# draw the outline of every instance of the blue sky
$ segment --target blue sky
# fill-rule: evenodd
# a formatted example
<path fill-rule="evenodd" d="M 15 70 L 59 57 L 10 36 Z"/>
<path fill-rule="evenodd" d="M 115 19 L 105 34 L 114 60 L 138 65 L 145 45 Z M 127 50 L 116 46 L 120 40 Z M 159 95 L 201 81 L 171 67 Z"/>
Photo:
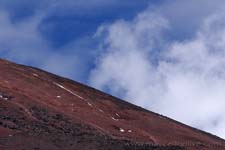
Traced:
<path fill-rule="evenodd" d="M 94 39 L 93 36 L 100 25 L 112 22 L 118 19 L 122 19 L 131 20 L 139 12 L 145 9 L 150 5 L 155 5 L 158 3 L 152 1 L 152 3 L 148 0 L 140 0 L 137 4 L 137 0 L 123 0 L 125 1 L 113 0 L 106 1 L 100 0 L 91 0 L 88 4 L 85 2 L 80 0 L 76 1 L 69 0 L 65 1 L 57 0 L 42 0 L 37 2 L 35 1 L 24 0 L 20 1 L 14 1 L 0 0 L 0 6 L 1 14 L 6 17 L 1 21 L 6 22 L 5 26 L 12 26 L 7 33 L 10 41 L 15 40 L 21 41 L 22 45 L 18 46 L 16 41 L 15 42 L 16 49 L 22 46 L 23 52 L 20 50 L 10 50 L 14 47 L 6 41 L 2 41 L 1 53 L 1 57 L 10 59 L 19 63 L 23 63 L 43 68 L 61 75 L 69 77 L 82 82 L 87 83 L 88 73 L 93 66 L 95 52 L 98 48 L 98 40 Z M 49 67 L 48 63 L 42 65 L 39 61 L 40 58 L 47 59 L 42 57 L 46 53 L 51 53 L 48 55 L 75 55 L 82 59 L 78 61 L 82 64 L 80 73 L 73 73 L 65 72 L 61 69 L 56 69 L 61 65 L 57 64 Z M 26 40 L 28 34 L 34 34 L 32 42 L 36 43 L 32 47 Z M 35 54 L 34 58 L 29 54 L 23 54 L 26 53 L 33 53 L 31 49 L 36 49 L 36 44 L 41 48 L 46 50 L 33 50 Z M 22 33 L 26 31 L 18 31 L 18 37 L 10 32 L 13 30 L 27 30 L 28 33 Z M 69 70 L 75 70 L 75 66 L 71 64 Z M 33 24 L 27 28 L 24 24 L 29 23 Z M 16 28 L 21 25 L 23 29 L 18 29 Z M 16 39 L 21 37 L 22 35 L 25 39 Z M 14 53 L 23 53 L 18 56 Z M 52 60 L 57 61 L 52 56 Z M 78 63 L 73 60 L 73 64 Z M 62 59 L 67 59 L 66 56 Z M 64 65 L 61 66 L 64 70 Z M 10 51 L 16 51 L 11 53 Z"/>
<path fill-rule="evenodd" d="M 107 2 L 100 0 L 92 0 L 90 3 L 92 4 L 84 4 L 87 2 L 67 0 L 66 2 L 60 1 L 52 1 L 42 0 L 39 2 L 24 0 L 16 2 L 4 1 L 0 2 L 2 9 L 8 13 L 11 21 L 16 24 L 36 15 L 39 13 L 44 13 L 41 15 L 44 15 L 38 25 L 38 30 L 43 38 L 47 40 L 52 47 L 56 49 L 60 48 L 71 42 L 87 36 L 90 37 L 94 34 L 99 26 L 104 23 L 108 23 L 118 19 L 131 19 L 140 11 L 148 7 L 149 0 L 142 0 L 138 3 L 134 0 L 130 1 L 126 0 L 122 2 L 115 0 L 110 0 Z"/>
<path fill-rule="evenodd" d="M 224 92 L 225 86 L 225 13 L 224 9 L 225 4 L 223 0 L 122 0 L 90 0 L 86 2 L 82 0 L 41 0 L 37 1 L 27 0 L 14 1 L 0 0 L 0 57 L 19 63 L 35 66 L 89 85 L 124 99 L 132 103 L 165 115 L 187 124 L 207 131 L 225 138 L 225 96 Z"/>

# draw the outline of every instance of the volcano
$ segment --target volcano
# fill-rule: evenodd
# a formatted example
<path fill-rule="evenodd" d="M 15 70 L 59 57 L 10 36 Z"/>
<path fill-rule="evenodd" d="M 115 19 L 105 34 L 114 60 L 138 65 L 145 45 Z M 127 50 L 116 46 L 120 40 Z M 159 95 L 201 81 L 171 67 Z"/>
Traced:
<path fill-rule="evenodd" d="M 100 91 L 82 84 L 47 72 L 33 67 L 16 64 L 0 58 L 0 150 L 225 150 L 225 140 L 210 134 L 188 126 L 166 117 L 139 107 Z"/>

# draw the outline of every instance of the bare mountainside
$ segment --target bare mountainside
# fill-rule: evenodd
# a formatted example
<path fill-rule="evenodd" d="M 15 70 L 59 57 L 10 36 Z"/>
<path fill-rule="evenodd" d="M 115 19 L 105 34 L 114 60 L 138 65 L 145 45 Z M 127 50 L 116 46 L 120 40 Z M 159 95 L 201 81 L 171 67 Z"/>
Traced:
<path fill-rule="evenodd" d="M 225 141 L 217 137 L 207 133 L 190 127 L 168 118 L 146 110 L 114 97 L 97 90 L 68 79 L 60 77 L 33 67 L 20 65 L 4 60 L 0 59 L 0 150 L 225 150 Z"/>

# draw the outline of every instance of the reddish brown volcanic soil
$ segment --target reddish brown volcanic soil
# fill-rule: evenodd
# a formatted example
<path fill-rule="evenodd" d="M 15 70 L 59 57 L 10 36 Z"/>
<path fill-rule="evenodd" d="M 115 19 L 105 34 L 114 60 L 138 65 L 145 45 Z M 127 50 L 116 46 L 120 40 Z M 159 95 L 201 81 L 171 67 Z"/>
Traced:
<path fill-rule="evenodd" d="M 74 81 L 57 76 L 35 68 L 15 64 L 5 60 L 0 60 L 0 150 L 225 150 L 225 141 L 217 137 L 193 128 L 187 126 L 165 117 L 138 107 L 99 91 L 81 84 Z"/>

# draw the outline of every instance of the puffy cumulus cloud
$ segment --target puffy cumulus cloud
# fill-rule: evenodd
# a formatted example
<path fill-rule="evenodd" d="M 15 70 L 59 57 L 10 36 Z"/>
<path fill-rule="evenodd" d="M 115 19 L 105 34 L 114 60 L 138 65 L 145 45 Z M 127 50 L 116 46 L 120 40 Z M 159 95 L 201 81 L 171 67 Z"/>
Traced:
<path fill-rule="evenodd" d="M 149 83 L 144 82 L 149 78 L 149 73 L 154 68 L 150 65 L 148 60 L 151 56 L 149 58 L 148 53 L 153 53 L 153 47 L 158 47 L 156 43 L 161 43 L 160 35 L 162 30 L 163 29 L 168 27 L 166 20 L 159 16 L 153 14 L 149 15 L 146 12 L 140 15 L 131 23 L 121 20 L 110 26 L 104 26 L 100 27 L 96 35 L 97 36 L 102 34 L 106 36 L 105 38 L 105 42 L 102 46 L 103 48 L 108 47 L 105 53 L 103 53 L 100 60 L 98 60 L 99 65 L 97 69 L 92 72 L 92 76 L 91 81 L 96 87 L 101 88 L 104 84 L 108 83 L 115 88 L 110 89 L 115 90 L 119 92 L 121 89 L 125 89 L 131 94 Z M 133 89 L 127 89 L 124 87 L 129 87 Z M 137 100 L 134 96 L 132 99 Z M 152 22 L 151 26 L 148 22 Z M 130 80 L 133 82 L 126 82 Z M 120 78 L 122 80 L 116 80 Z"/>
<path fill-rule="evenodd" d="M 101 47 L 102 51 L 96 62 L 96 67 L 92 72 L 90 79 L 90 83 L 99 89 L 108 90 L 115 95 L 119 95 L 123 98 L 128 100 L 133 103 L 173 118 L 189 125 L 205 130 L 222 137 L 225 138 L 225 91 L 225 21 L 225 12 L 219 11 L 207 16 L 202 23 L 200 27 L 191 38 L 183 41 L 178 41 L 174 40 L 170 41 L 164 38 L 164 34 L 172 28 L 169 20 L 151 11 L 148 10 L 138 15 L 133 21 L 128 21 L 120 20 L 110 25 L 105 25 L 101 26 L 96 34 L 105 40 Z"/>

